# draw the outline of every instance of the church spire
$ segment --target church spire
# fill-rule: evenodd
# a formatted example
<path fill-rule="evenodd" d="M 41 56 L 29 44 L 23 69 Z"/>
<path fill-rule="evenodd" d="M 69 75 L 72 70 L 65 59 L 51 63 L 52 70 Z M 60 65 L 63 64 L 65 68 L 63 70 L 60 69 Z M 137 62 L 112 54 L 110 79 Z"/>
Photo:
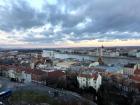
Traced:
<path fill-rule="evenodd" d="M 103 65 L 104 63 L 102 58 L 103 56 L 103 51 L 104 47 L 103 44 L 100 48 L 98 61 L 100 65 Z"/>

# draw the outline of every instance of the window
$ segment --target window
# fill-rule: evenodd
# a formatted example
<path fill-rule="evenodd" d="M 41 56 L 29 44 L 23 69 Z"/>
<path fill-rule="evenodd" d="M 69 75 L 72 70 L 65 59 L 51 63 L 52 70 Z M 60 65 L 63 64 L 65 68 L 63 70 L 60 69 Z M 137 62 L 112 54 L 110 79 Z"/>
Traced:
<path fill-rule="evenodd" d="M 91 84 L 90 80 L 88 83 Z"/>

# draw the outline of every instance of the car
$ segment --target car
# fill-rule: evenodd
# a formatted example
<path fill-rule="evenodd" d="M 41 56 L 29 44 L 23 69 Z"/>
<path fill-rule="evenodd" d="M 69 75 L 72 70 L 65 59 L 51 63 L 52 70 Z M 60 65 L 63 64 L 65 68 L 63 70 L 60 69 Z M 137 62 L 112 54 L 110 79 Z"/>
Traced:
<path fill-rule="evenodd" d="M 0 102 L 0 105 L 4 105 L 3 102 Z"/>
<path fill-rule="evenodd" d="M 1 92 L 0 93 L 0 100 L 6 99 L 7 98 L 12 95 L 12 90 L 8 89 L 6 90 L 5 90 Z"/>

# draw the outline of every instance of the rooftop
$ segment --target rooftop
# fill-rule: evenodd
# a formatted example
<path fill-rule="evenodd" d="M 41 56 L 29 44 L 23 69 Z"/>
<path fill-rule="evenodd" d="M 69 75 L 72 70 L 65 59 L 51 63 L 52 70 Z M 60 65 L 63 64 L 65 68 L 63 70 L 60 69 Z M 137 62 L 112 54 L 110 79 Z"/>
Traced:
<path fill-rule="evenodd" d="M 82 74 L 78 75 L 78 77 L 91 78 L 97 79 L 98 75 L 94 73 L 90 74 Z"/>
<path fill-rule="evenodd" d="M 134 63 L 130 63 L 126 65 L 124 65 L 124 67 L 129 68 L 134 68 L 135 64 Z"/>

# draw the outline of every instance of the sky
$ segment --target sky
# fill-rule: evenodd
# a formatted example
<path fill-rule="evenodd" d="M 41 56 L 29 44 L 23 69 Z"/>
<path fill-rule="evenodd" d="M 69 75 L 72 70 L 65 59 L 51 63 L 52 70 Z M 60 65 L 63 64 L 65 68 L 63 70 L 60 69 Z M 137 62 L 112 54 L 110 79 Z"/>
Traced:
<path fill-rule="evenodd" d="M 94 47 L 103 45 L 106 46 L 140 46 L 140 0 L 81 0 L 0 0 L 0 47 L 7 48 L 20 48 L 18 47 L 27 48 L 41 48 L 62 47 Z"/>

